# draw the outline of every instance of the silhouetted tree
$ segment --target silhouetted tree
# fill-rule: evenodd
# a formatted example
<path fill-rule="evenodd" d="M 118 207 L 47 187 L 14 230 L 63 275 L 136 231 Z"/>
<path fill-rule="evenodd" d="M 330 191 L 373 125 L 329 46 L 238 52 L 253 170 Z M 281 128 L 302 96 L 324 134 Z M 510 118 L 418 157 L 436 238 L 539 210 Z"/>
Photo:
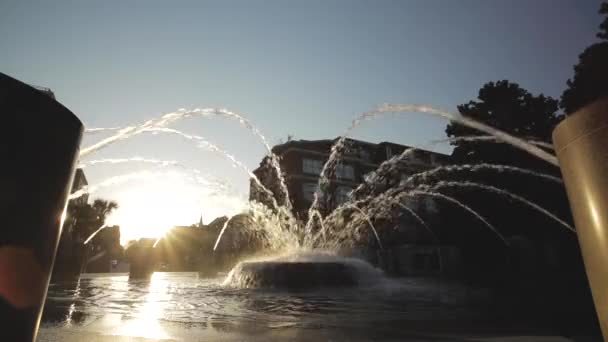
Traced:
<path fill-rule="evenodd" d="M 558 113 L 558 100 L 542 95 L 535 96 L 515 83 L 503 80 L 485 84 L 479 91 L 477 99 L 458 106 L 460 114 L 501 130 L 512 135 L 531 140 L 549 142 L 552 130 L 562 117 Z M 543 241 L 548 236 L 556 235 L 565 230 L 544 216 L 506 197 L 491 192 L 475 189 L 447 189 L 445 192 L 469 205 L 486 217 L 505 237 L 521 234 Z M 457 181 L 465 180 L 489 185 L 514 193 L 530 200 L 554 212 L 568 212 L 567 203 L 563 187 L 528 176 L 492 171 L 485 172 L 462 172 L 445 175 L 442 179 L 450 178 Z M 455 146 L 452 154 L 453 160 L 457 163 L 477 164 L 482 163 L 517 166 L 557 175 L 560 170 L 548 163 L 508 144 L 484 141 L 455 140 L 451 143 Z M 452 122 L 446 128 L 447 135 L 451 138 L 461 138 L 483 136 L 487 134 Z M 495 236 L 488 235 L 489 230 L 484 227 L 477 230 L 472 239 L 470 248 L 479 249 L 489 243 L 500 243 Z M 488 251 L 480 250 L 481 255 L 485 255 Z M 450 219 L 450 227 L 455 223 Z M 466 226 L 463 222 L 457 225 Z"/>
<path fill-rule="evenodd" d="M 600 25 L 600 32 L 599 32 L 595 35 L 599 38 L 608 40 L 608 2 L 605 2 L 601 4 L 599 12 L 601 14 L 606 14 L 607 16 Z"/>
<path fill-rule="evenodd" d="M 105 220 L 110 213 L 118 207 L 117 202 L 100 199 L 96 199 L 92 204 L 72 201 L 68 204 L 66 219 L 64 223 L 56 259 L 54 270 L 55 275 L 61 278 L 78 276 L 88 256 L 87 252 L 90 248 L 94 248 L 93 244 L 84 247 L 83 243 L 93 232 L 105 224 Z"/>
<path fill-rule="evenodd" d="M 579 60 L 578 64 L 574 66 L 574 77 L 566 82 L 568 87 L 562 94 L 560 105 L 567 114 L 572 114 L 582 107 L 603 96 L 608 95 L 608 40 L 608 9 L 608 2 L 603 2 L 600 8 L 599 13 L 606 16 L 600 26 L 600 31 L 595 35 L 603 41 L 593 44 L 584 50 L 579 56 Z"/>
<path fill-rule="evenodd" d="M 84 241 L 87 237 L 104 224 L 107 217 L 111 212 L 118 208 L 117 202 L 100 199 L 96 199 L 92 204 L 85 203 L 68 205 L 68 211 L 65 226 L 74 234 L 76 238 Z"/>
<path fill-rule="evenodd" d="M 490 221 L 511 243 L 506 248 L 488 248 L 492 235 L 481 235 L 482 229 L 464 240 L 464 250 L 472 277 L 481 275 L 483 280 L 492 279 L 491 272 L 497 272 L 496 283 L 508 293 L 517 289 L 513 297 L 507 296 L 515 303 L 519 300 L 532 313 L 547 307 L 546 315 L 558 319 L 580 317 L 589 318 L 590 298 L 577 245 L 576 236 L 543 215 L 509 198 L 485 191 L 458 189 L 452 189 L 444 192 L 469 205 Z M 477 100 L 458 106 L 460 114 L 497 128 L 518 137 L 549 142 L 552 131 L 563 116 L 558 113 L 558 104 L 556 100 L 543 95 L 534 96 L 514 83 L 506 81 L 486 83 L 480 90 Z M 572 224 L 568 203 L 563 186 L 525 175 L 489 172 L 463 172 L 446 175 L 457 181 L 466 180 L 490 185 L 513 193 L 527 199 Z M 484 142 L 454 141 L 453 159 L 459 163 L 487 163 L 513 165 L 559 176 L 558 168 L 510 145 Z M 446 129 L 447 135 L 452 138 L 486 135 L 477 131 L 451 122 Z M 573 299 L 570 312 L 560 312 L 554 307 L 549 305 L 566 294 Z M 519 255 L 512 241 L 519 239 L 527 240 L 534 252 L 533 256 Z M 529 275 L 522 275 L 514 262 L 519 256 L 525 264 L 534 261 L 537 266 Z M 489 257 L 501 250 L 507 252 L 507 266 L 496 267 L 498 258 L 493 259 Z M 464 222 L 449 214 L 449 228 L 467 226 Z M 513 279 L 524 279 L 520 287 L 514 286 Z M 550 287 L 552 292 L 542 291 Z"/>
<path fill-rule="evenodd" d="M 478 100 L 457 106 L 460 114 L 484 123 L 518 137 L 549 142 L 554 127 L 563 117 L 557 114 L 558 106 L 558 101 L 550 97 L 542 95 L 535 96 L 515 83 L 504 80 L 485 84 L 479 91 Z M 531 159 L 523 152 L 507 144 L 498 144 L 476 141 L 457 140 L 451 143 L 455 146 L 452 156 L 458 162 L 487 162 L 513 164 L 529 164 Z M 486 135 L 478 131 L 456 123 L 450 123 L 445 130 L 449 138 L 457 138 Z"/>

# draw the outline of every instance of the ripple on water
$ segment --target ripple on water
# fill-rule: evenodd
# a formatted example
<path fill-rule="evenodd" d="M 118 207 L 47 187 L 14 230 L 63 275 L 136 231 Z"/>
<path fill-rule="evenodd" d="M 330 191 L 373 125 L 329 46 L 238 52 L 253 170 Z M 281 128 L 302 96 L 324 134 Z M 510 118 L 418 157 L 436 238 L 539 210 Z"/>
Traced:
<path fill-rule="evenodd" d="M 446 287 L 429 280 L 405 280 L 357 289 L 322 289 L 317 291 L 292 293 L 285 291 L 254 289 L 235 289 L 221 286 L 222 278 L 209 279 L 201 278 L 195 273 L 156 273 L 149 281 L 129 281 L 128 275 L 111 275 L 83 276 L 80 282 L 50 285 L 43 321 L 47 323 L 68 325 L 89 324 L 91 320 L 102 320 L 109 314 L 119 315 L 124 321 L 128 319 L 161 322 L 174 322 L 182 324 L 199 324 L 216 329 L 228 329 L 236 324 L 242 327 L 254 323 L 270 327 L 293 326 L 349 326 L 385 320 L 409 319 L 469 317 L 474 312 L 466 304 L 466 291 L 458 286 Z"/>

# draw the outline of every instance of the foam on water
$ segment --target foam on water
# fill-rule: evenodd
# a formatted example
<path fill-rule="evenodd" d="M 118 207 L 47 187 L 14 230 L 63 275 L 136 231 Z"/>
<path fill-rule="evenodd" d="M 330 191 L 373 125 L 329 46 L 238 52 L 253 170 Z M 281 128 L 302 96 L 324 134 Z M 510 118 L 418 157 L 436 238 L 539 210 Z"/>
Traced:
<path fill-rule="evenodd" d="M 364 286 L 385 281 L 383 272 L 358 258 L 340 256 L 330 251 L 319 250 L 317 251 L 303 251 L 271 257 L 266 257 L 251 259 L 239 262 L 230 272 L 223 283 L 224 286 L 240 288 L 261 288 L 308 289 L 331 286 L 336 287 Z"/>

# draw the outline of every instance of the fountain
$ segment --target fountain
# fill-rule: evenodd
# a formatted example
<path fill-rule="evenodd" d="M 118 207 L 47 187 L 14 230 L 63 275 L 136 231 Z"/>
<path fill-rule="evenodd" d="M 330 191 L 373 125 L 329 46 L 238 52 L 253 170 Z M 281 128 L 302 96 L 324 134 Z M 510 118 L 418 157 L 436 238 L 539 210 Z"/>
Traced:
<path fill-rule="evenodd" d="M 296 252 L 292 258 L 280 257 L 268 260 L 240 262 L 230 273 L 224 284 L 240 287 L 276 287 L 290 289 L 296 289 L 335 286 L 354 286 L 361 285 L 360 278 L 377 281 L 379 277 L 359 277 L 359 272 L 348 260 L 337 255 L 335 251 L 352 246 L 353 241 L 360 239 L 361 227 L 365 226 L 373 233 L 378 247 L 382 250 L 382 242 L 373 223 L 372 217 L 380 216 L 393 204 L 407 211 L 429 231 L 439 245 L 439 238 L 424 222 L 417 213 L 403 202 L 403 198 L 432 197 L 447 201 L 470 213 L 494 232 L 504 245 L 509 246 L 506 238 L 490 223 L 484 217 L 468 206 L 451 197 L 440 192 L 441 187 L 468 187 L 491 192 L 520 202 L 553 219 L 570 231 L 575 231 L 569 224 L 545 209 L 522 197 L 502 189 L 472 182 L 440 182 L 429 185 L 427 179 L 443 172 L 491 170 L 498 172 L 510 172 L 539 178 L 549 182 L 562 183 L 559 178 L 534 171 L 506 165 L 480 164 L 474 165 L 445 166 L 412 175 L 398 186 L 361 199 L 351 196 L 351 200 L 337 208 L 325 218 L 319 213 L 318 206 L 323 190 L 317 190 L 305 224 L 290 232 L 299 236 L 296 240 L 298 244 L 291 248 L 308 251 L 308 258 L 301 259 Z M 555 158 L 537 146 L 546 147 L 539 142 L 527 142 L 491 128 L 471 121 L 459 119 L 461 123 L 480 129 L 485 132 L 493 134 L 492 142 L 502 142 L 511 143 L 550 163 L 555 163 Z M 331 182 L 330 177 L 346 148 L 346 134 L 332 147 L 330 157 L 322 169 L 318 189 L 323 189 Z M 456 119 L 455 115 L 424 106 L 388 106 L 374 112 L 365 113 L 354 121 L 349 131 L 363 121 L 389 110 L 417 110 Z M 381 173 L 390 173 L 399 161 L 412 153 L 414 149 L 410 149 L 382 164 L 360 187 L 353 192 L 355 195 L 367 186 L 376 187 Z M 319 248 L 334 251 L 329 260 L 322 260 L 315 250 Z M 339 221 L 339 217 L 348 211 L 353 213 L 350 222 Z"/>
<path fill-rule="evenodd" d="M 259 130 L 241 115 L 225 109 L 208 108 L 182 109 L 136 125 L 123 128 L 91 128 L 86 132 L 94 133 L 108 131 L 116 133 L 82 150 L 81 159 L 108 145 L 135 135 L 146 133 L 174 135 L 196 143 L 199 147 L 222 155 L 233 165 L 246 173 L 269 200 L 267 204 L 249 203 L 250 220 L 246 232 L 261 241 L 265 254 L 273 257 L 243 261 L 234 266 L 225 282 L 226 286 L 243 287 L 266 287 L 292 289 L 307 289 L 319 287 L 356 286 L 381 279 L 381 272 L 361 260 L 339 255 L 358 244 L 375 244 L 381 251 L 383 244 L 373 220 L 378 217 L 390 216 L 392 208 L 401 208 L 423 226 L 432 236 L 438 246 L 441 239 L 407 201 L 424 197 L 445 201 L 465 211 L 488 228 L 505 247 L 509 242 L 489 220 L 469 206 L 442 192 L 443 188 L 470 188 L 493 193 L 521 203 L 551 218 L 571 231 L 575 231 L 567 222 L 529 200 L 500 188 L 468 181 L 462 182 L 435 181 L 440 175 L 465 171 L 469 172 L 488 171 L 519 174 L 538 178 L 548 182 L 562 183 L 558 177 L 508 165 L 481 164 L 477 165 L 447 165 L 414 174 L 395 186 L 386 189 L 379 186 L 383 179 L 398 167 L 400 162 L 415 152 L 415 148 L 408 149 L 384 162 L 351 194 L 349 200 L 336 208 L 325 216 L 321 215 L 320 202 L 343 155 L 348 149 L 348 137 L 351 131 L 363 122 L 388 113 L 420 112 L 441 116 L 489 135 L 462 139 L 491 143 L 508 143 L 554 165 L 558 162 L 546 143 L 518 138 L 483 124 L 455 114 L 427 106 L 411 105 L 385 105 L 375 110 L 361 114 L 331 148 L 329 157 L 322 169 L 317 189 L 305 223 L 293 216 L 288 192 L 278 159 Z M 250 169 L 229 153 L 200 136 L 186 133 L 167 126 L 181 118 L 222 116 L 234 119 L 260 139 L 269 154 L 268 160 L 279 185 L 278 192 L 269 190 Z M 135 157 L 83 162 L 82 164 L 137 162 L 166 166 L 183 166 L 174 161 Z M 223 237 L 232 222 L 227 219 L 220 231 L 214 246 L 214 250 L 221 246 Z"/>
<path fill-rule="evenodd" d="M 224 281 L 224 285 L 241 288 L 278 288 L 292 290 L 307 290 L 322 287 L 348 287 L 373 283 L 382 278 L 382 272 L 360 259 L 336 256 L 333 252 L 319 251 L 307 251 L 309 252 L 291 253 L 283 256 L 266 259 L 242 261 L 235 266 Z"/>
<path fill-rule="evenodd" d="M 423 235 L 424 248 L 435 248 L 433 258 L 423 262 L 436 265 L 426 276 L 432 277 L 443 291 L 450 292 L 451 281 L 471 288 L 495 286 L 497 304 L 505 316 L 525 314 L 517 300 L 525 301 L 534 296 L 541 298 L 528 306 L 536 310 L 535 303 L 546 305 L 541 315 L 552 319 L 563 314 L 551 313 L 553 306 L 546 304 L 568 285 L 557 285 L 550 292 L 548 277 L 538 282 L 545 274 L 537 275 L 533 266 L 525 273 L 512 272 L 520 265 L 541 255 L 546 247 L 549 252 L 562 251 L 552 245 L 539 245 L 519 228 L 515 235 L 499 216 L 491 215 L 473 201 L 462 200 L 461 193 L 470 191 L 481 192 L 538 214 L 540 221 L 550 221 L 560 239 L 574 241 L 576 231 L 567 219 L 536 203 L 530 192 L 524 195 L 500 187 L 500 181 L 484 183 L 488 174 L 527 178 L 549 186 L 563 186 L 564 181 L 556 175 L 516 166 L 485 163 L 434 166 L 405 177 L 395 177 L 410 157 L 416 157 L 417 148 L 408 148 L 381 163 L 336 207 L 326 208 L 325 200 L 332 194 L 324 193 L 332 186 L 340 163 L 348 158 L 350 132 L 361 123 L 390 113 L 421 112 L 440 116 L 481 131 L 483 135 L 450 139 L 482 144 L 510 144 L 539 158 L 552 167 L 559 161 L 585 154 L 572 152 L 579 141 L 570 144 L 571 136 L 556 145 L 555 152 L 546 142 L 514 137 L 493 128 L 429 106 L 403 105 L 386 105 L 358 116 L 347 131 L 332 144 L 327 160 L 322 169 L 311 207 L 306 215 L 295 216 L 279 160 L 257 128 L 241 116 L 224 109 L 207 108 L 177 111 L 130 127 L 88 128 L 86 134 L 113 133 L 81 151 L 79 166 L 88 168 L 100 164 L 140 163 L 162 168 L 179 168 L 195 181 L 219 192 L 226 192 L 229 185 L 221 179 L 212 179 L 179 161 L 133 156 L 118 156 L 94 160 L 90 157 L 97 150 L 138 134 L 166 135 L 192 142 L 199 148 L 216 153 L 245 174 L 260 191 L 260 202 L 250 202 L 239 220 L 234 216 L 216 224 L 204 244 L 207 249 L 217 251 L 209 259 L 209 274 L 199 274 L 197 280 L 213 282 L 231 294 L 302 297 L 305 305 L 310 296 L 344 293 L 358 295 L 392 288 L 401 285 L 402 279 L 388 281 L 383 271 L 355 255 L 362 246 L 376 254 L 365 254 L 374 263 L 390 256 L 389 252 L 400 253 L 399 261 L 412 262 L 411 253 L 391 241 L 388 220 L 400 221 L 405 225 L 415 225 L 416 235 Z M 203 137 L 169 127 L 174 121 L 194 116 L 234 118 L 259 138 L 268 151 L 266 162 L 276 182 L 269 185 L 264 174 L 253 171 L 233 154 Z M 131 248 L 128 252 L 132 265 L 130 278 L 149 278 L 154 271 L 155 259 L 148 257 L 159 253 L 155 247 L 159 240 L 150 240 L 141 249 Z M 487 258 L 487 263 L 469 273 L 454 273 L 449 240 L 459 234 L 460 249 L 474 250 L 468 260 Z M 145 171 L 111 177 L 72 194 L 71 198 L 136 179 L 155 177 L 156 173 Z M 422 206 L 429 199 L 451 215 L 465 218 L 462 225 L 437 223 L 436 216 L 449 216 L 440 211 L 431 212 Z M 600 237 L 581 243 L 585 254 L 585 246 L 593 246 L 599 255 L 606 240 Z M 491 280 L 486 283 L 475 283 L 467 277 L 473 272 Z M 601 288 L 602 278 L 589 276 L 593 288 Z M 578 191 L 565 173 L 570 197 Z M 586 217 L 593 217 L 592 205 L 578 211 L 588 211 Z M 220 280 L 214 278 L 219 270 L 229 272 Z M 582 216 L 583 225 L 598 225 Z M 244 246 L 251 249 L 239 255 L 233 255 Z M 578 199 L 577 204 L 592 203 L 586 199 Z M 590 264 L 588 268 L 600 268 L 601 264 Z M 570 178 L 580 178 L 570 169 Z M 587 251 L 586 259 L 597 257 Z M 531 296 L 515 298 L 516 293 Z M 491 268 L 496 275 L 485 272 Z M 603 218 L 596 209 L 596 217 Z M 105 229 L 101 226 L 93 234 Z M 517 303 L 501 303 L 512 300 Z"/>

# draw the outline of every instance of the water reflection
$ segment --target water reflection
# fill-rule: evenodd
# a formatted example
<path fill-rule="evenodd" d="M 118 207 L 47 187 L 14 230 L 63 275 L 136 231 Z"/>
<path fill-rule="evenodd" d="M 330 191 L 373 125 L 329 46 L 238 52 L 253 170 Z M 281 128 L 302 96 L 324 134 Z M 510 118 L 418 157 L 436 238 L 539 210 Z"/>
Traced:
<path fill-rule="evenodd" d="M 104 335 L 114 339 L 118 336 L 146 338 L 157 340 L 168 339 L 182 340 L 185 335 L 190 339 L 212 340 L 223 339 L 227 336 L 260 336 L 260 341 L 272 337 L 296 338 L 299 333 L 315 331 L 320 334 L 350 334 L 361 339 L 369 334 L 399 333 L 403 336 L 421 324 L 446 321 L 474 326 L 476 320 L 487 319 L 488 305 L 471 303 L 472 296 L 483 296 L 483 291 L 473 291 L 453 285 L 435 283 L 431 280 L 402 280 L 369 288 L 347 289 L 331 289 L 299 293 L 269 290 L 249 290 L 225 288 L 220 285 L 222 279 L 200 279 L 196 273 L 155 273 L 149 280 L 129 280 L 127 274 L 84 275 L 79 282 L 51 284 L 44 312 L 41 336 L 48 332 L 60 336 L 66 333 Z"/>
<path fill-rule="evenodd" d="M 148 338 L 163 339 L 170 338 L 159 323 L 163 318 L 165 306 L 171 296 L 168 292 L 168 282 L 164 273 L 154 273 L 150 279 L 147 288 L 147 292 L 143 303 L 132 316 L 125 319 L 124 317 L 119 328 L 113 332 L 114 335 L 127 336 L 135 336 Z M 125 283 L 116 281 L 116 287 L 120 286 Z M 119 297 L 125 291 L 117 291 Z M 135 285 L 139 287 L 140 283 Z"/>
<path fill-rule="evenodd" d="M 84 317 L 82 315 L 78 315 L 76 311 L 76 305 L 75 301 L 80 297 L 80 280 L 79 278 L 76 282 L 76 283 L 73 296 L 74 302 L 70 303 L 65 318 L 65 325 L 68 326 L 73 325 L 71 324 L 76 323 L 80 320 L 78 319 Z"/>
<path fill-rule="evenodd" d="M 79 311 L 77 308 L 80 301 L 81 289 L 80 279 L 74 282 L 63 282 L 55 284 L 51 284 L 49 287 L 49 292 L 47 298 L 47 304 L 44 309 L 42 318 L 43 322 L 52 322 L 59 325 L 68 326 L 75 324 L 82 323 L 85 317 L 82 311 Z M 53 302 L 57 305 L 48 305 L 49 302 Z"/>

